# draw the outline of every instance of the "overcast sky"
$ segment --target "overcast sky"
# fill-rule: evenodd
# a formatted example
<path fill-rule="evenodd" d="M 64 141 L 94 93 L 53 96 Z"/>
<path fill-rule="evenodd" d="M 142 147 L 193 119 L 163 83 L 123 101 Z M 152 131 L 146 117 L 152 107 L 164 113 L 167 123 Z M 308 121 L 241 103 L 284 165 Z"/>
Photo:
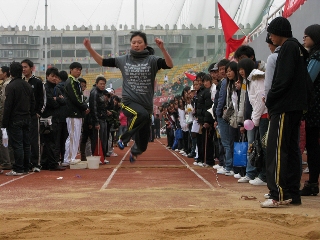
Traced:
<path fill-rule="evenodd" d="M 102 28 L 106 24 L 110 29 L 111 25 L 115 25 L 119 29 L 120 24 L 127 24 L 130 28 L 134 23 L 134 0 L 47 0 L 48 6 L 47 18 L 49 30 L 53 24 L 58 29 L 65 28 L 67 24 L 72 27 L 74 25 L 80 26 L 83 25 L 87 26 L 92 25 L 94 30 L 98 23 Z M 214 0 L 137 0 L 138 4 L 138 27 L 140 24 L 152 26 L 169 24 L 170 29 L 175 23 L 180 27 L 183 23 L 187 25 L 193 24 L 196 26 L 200 23 L 205 27 L 214 25 Z M 5 27 L 18 25 L 20 28 L 24 25 L 28 28 L 30 25 L 35 27 L 40 25 L 42 29 L 45 25 L 45 0 L 0 0 L 0 25 Z M 230 15 L 234 14 L 237 9 L 237 5 L 243 1 L 237 0 L 218 0 Z M 267 0 L 244 0 L 250 5 L 262 2 Z M 246 17 L 238 21 L 244 25 L 250 21 L 250 17 Z M 286 0 L 275 0 L 275 7 L 279 6 Z"/>

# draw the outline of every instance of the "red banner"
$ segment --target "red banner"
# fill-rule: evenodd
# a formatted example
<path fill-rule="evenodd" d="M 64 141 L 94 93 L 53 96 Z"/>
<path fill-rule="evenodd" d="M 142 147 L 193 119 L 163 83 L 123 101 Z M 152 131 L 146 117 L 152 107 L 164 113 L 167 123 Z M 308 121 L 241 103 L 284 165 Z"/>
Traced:
<path fill-rule="evenodd" d="M 303 3 L 307 0 L 286 0 L 286 1 L 283 13 L 283 17 L 287 18 L 291 16 L 302 4 L 305 4 Z"/>
<path fill-rule="evenodd" d="M 158 97 L 154 97 L 153 100 L 153 104 L 157 106 L 159 106 L 163 104 L 161 103 L 167 102 L 172 99 L 172 96 L 160 96 Z"/>

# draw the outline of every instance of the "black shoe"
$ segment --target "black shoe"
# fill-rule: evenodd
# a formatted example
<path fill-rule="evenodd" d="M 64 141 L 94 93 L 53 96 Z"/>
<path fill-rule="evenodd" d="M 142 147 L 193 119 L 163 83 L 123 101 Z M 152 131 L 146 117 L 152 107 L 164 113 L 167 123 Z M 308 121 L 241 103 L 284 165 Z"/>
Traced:
<path fill-rule="evenodd" d="M 189 158 L 194 158 L 195 156 L 195 154 L 191 154 L 191 153 L 186 156 Z"/>
<path fill-rule="evenodd" d="M 41 166 L 41 170 L 49 170 L 51 168 L 47 167 L 49 166 L 43 165 Z"/>
<path fill-rule="evenodd" d="M 318 181 L 317 183 L 310 183 L 309 181 L 305 181 L 305 182 L 304 186 L 302 190 L 300 190 L 300 195 L 303 196 L 309 196 L 311 195 L 316 196 L 319 192 L 319 185 Z"/>
<path fill-rule="evenodd" d="M 302 198 L 292 198 L 292 202 L 291 200 L 290 204 L 295 205 L 301 205 L 302 204 L 301 199 Z"/>
<path fill-rule="evenodd" d="M 0 168 L 0 169 L 5 170 L 11 170 L 12 169 L 12 165 L 7 163 L 5 163 L 1 165 Z"/>
<path fill-rule="evenodd" d="M 61 166 L 58 166 L 54 168 L 50 168 L 49 171 L 62 171 L 66 170 L 66 168 Z"/>

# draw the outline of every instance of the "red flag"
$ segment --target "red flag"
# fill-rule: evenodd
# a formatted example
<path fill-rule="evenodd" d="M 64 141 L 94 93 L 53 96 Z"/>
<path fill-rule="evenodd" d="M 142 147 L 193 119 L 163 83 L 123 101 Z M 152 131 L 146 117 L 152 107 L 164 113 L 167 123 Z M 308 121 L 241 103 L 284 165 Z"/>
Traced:
<path fill-rule="evenodd" d="M 234 34 L 239 28 L 233 20 L 224 9 L 220 4 L 221 3 L 218 3 L 218 7 L 221 21 L 222 27 L 224 33 L 225 41 L 228 42 L 230 38 L 231 39 Z"/>
<path fill-rule="evenodd" d="M 186 77 L 190 79 L 192 81 L 194 81 L 196 79 L 196 75 L 190 74 L 192 73 L 185 72 Z"/>
<path fill-rule="evenodd" d="M 228 59 L 230 58 L 230 54 L 234 52 L 242 45 L 246 38 L 246 36 L 243 37 L 243 38 L 236 40 L 238 39 L 232 39 L 234 38 L 229 39 L 228 43 L 227 41 L 226 52 L 226 58 Z"/>

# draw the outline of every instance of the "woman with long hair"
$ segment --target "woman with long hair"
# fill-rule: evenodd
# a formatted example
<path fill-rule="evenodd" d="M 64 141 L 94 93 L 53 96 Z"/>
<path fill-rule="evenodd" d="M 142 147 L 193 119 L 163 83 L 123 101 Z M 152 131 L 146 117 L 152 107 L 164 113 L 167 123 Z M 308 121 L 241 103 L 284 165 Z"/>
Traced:
<path fill-rule="evenodd" d="M 264 92 L 265 89 L 264 84 L 265 74 L 264 72 L 254 68 L 254 64 L 253 60 L 249 58 L 246 58 L 239 61 L 238 66 L 239 71 L 239 75 L 240 80 L 246 83 L 250 103 L 252 106 L 252 112 L 251 119 L 253 122 L 255 127 L 253 130 L 253 132 L 259 131 L 260 137 L 260 141 L 265 134 L 268 128 L 269 121 L 268 118 L 267 109 L 263 100 Z M 257 169 L 250 164 L 250 161 L 247 161 L 246 175 L 238 180 L 239 183 L 246 183 L 248 182 L 254 185 L 267 185 L 266 181 L 266 177 L 265 166 L 261 168 L 258 175 Z M 266 157 L 266 150 L 267 149 L 263 148 L 264 156 L 264 162 Z M 248 143 L 251 144 L 256 139 L 249 139 Z"/>

